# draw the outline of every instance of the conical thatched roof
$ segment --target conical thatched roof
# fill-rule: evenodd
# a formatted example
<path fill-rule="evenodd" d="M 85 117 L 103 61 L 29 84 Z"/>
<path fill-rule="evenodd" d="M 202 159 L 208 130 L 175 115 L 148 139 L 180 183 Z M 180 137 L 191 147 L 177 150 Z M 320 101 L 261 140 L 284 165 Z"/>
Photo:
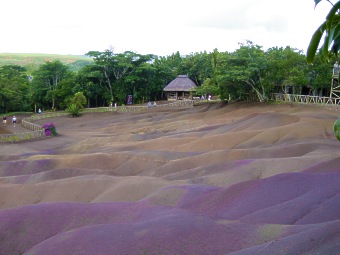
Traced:
<path fill-rule="evenodd" d="M 196 90 L 194 89 L 198 86 L 186 75 L 179 75 L 179 76 L 169 83 L 163 90 L 166 91 L 185 91 Z"/>

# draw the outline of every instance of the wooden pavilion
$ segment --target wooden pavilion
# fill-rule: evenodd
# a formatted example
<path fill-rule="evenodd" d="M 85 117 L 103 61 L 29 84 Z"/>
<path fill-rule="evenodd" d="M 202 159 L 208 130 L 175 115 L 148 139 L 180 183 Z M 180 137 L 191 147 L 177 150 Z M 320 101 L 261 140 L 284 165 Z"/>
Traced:
<path fill-rule="evenodd" d="M 190 101 L 193 97 L 193 92 L 196 90 L 197 86 L 187 75 L 180 75 L 177 77 L 166 86 L 163 90 L 165 93 L 168 100 L 181 100 L 190 99 Z"/>

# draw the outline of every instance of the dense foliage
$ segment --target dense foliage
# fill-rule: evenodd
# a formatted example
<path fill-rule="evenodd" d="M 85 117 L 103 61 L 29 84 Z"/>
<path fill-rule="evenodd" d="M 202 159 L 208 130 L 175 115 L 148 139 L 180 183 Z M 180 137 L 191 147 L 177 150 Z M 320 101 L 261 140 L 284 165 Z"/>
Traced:
<path fill-rule="evenodd" d="M 0 112 L 19 111 L 34 111 L 39 108 L 43 110 L 65 110 L 72 104 L 78 104 L 74 100 L 75 94 L 81 95 L 81 104 L 90 107 L 108 106 L 112 103 L 125 104 L 128 95 L 132 95 L 134 104 L 157 100 L 164 99 L 163 88 L 180 74 L 186 74 L 198 85 L 197 96 L 208 94 L 225 99 L 238 100 L 248 98 L 253 98 L 262 101 L 268 100 L 269 94 L 275 92 L 320 95 L 329 95 L 331 76 L 331 64 L 322 62 L 320 53 L 315 54 L 314 65 L 308 65 L 305 54 L 300 50 L 289 47 L 283 48 L 274 47 L 266 50 L 250 41 L 239 44 L 239 48 L 233 52 L 220 52 L 216 49 L 212 52 L 199 52 L 184 56 L 177 52 L 167 56 L 144 55 L 129 51 L 117 53 L 110 49 L 103 52 L 91 51 L 86 54 L 94 60 L 73 72 L 69 66 L 58 60 L 46 61 L 32 72 L 19 65 L 5 65 L 0 68 Z"/>
<path fill-rule="evenodd" d="M 335 67 L 338 68 L 338 55 L 340 48 L 340 0 L 334 4 L 329 0 L 326 1 L 331 4 L 331 8 L 323 23 L 319 26 L 312 36 L 307 52 L 307 62 L 310 64 L 314 63 L 318 63 L 316 57 L 317 52 L 326 63 L 333 59 L 334 62 L 334 56 L 336 57 L 336 61 Z M 334 133 L 340 142 L 340 119 L 337 119 L 334 124 Z M 316 6 L 323 0 L 314 0 Z M 316 77 L 312 80 L 318 80 L 323 76 Z M 320 45 L 323 37 L 324 41 L 320 48 Z M 335 94 L 335 96 L 340 97 L 340 95 Z M 335 92 L 332 92 L 333 97 Z M 317 70 L 316 72 L 313 74 L 317 74 Z"/>
<path fill-rule="evenodd" d="M 74 97 L 70 99 L 69 103 L 66 110 L 72 117 L 78 117 L 83 110 L 87 102 L 86 103 L 86 98 L 82 92 L 77 92 L 74 96 Z"/>
<path fill-rule="evenodd" d="M 315 55 L 318 50 L 324 59 L 329 60 L 333 55 L 337 56 L 340 49 L 340 1 L 337 1 L 334 5 L 330 0 L 326 0 L 332 6 L 328 14 L 325 18 L 325 20 L 316 30 L 313 35 L 308 48 L 307 53 L 307 60 L 309 64 L 313 63 Z M 316 6 L 323 0 L 314 0 Z M 323 38 L 323 43 L 320 48 L 319 46 L 321 42 Z"/>

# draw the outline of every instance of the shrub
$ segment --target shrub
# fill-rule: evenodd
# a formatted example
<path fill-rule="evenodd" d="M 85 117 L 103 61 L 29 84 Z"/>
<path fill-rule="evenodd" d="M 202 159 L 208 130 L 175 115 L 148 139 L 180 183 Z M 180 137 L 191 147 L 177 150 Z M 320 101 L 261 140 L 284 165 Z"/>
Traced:
<path fill-rule="evenodd" d="M 54 126 L 53 122 L 51 122 L 49 123 L 43 124 L 42 127 L 45 131 L 45 135 L 48 136 L 52 136 L 50 135 L 56 136 L 57 134 L 55 124 Z"/>
<path fill-rule="evenodd" d="M 85 106 L 87 102 L 86 98 L 82 92 L 77 92 L 71 100 L 71 104 L 73 104 L 77 105 L 79 109 L 84 109 Z"/>
<path fill-rule="evenodd" d="M 80 115 L 81 109 L 77 104 L 70 104 L 67 109 L 66 111 L 70 114 L 71 114 L 72 117 L 78 117 Z"/>

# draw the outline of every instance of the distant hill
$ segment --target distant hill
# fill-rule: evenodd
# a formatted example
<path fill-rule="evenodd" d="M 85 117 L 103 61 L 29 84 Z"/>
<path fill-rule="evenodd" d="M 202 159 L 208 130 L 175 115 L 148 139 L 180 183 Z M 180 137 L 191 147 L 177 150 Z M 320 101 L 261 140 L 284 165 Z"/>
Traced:
<path fill-rule="evenodd" d="M 59 60 L 66 65 L 73 71 L 78 71 L 84 66 L 89 64 L 93 62 L 91 58 L 87 56 L 69 55 L 48 54 L 30 53 L 0 53 L 0 66 L 7 65 L 19 65 L 27 68 L 28 72 L 29 73 L 37 69 L 38 69 L 39 65 L 43 64 L 47 61 Z"/>

